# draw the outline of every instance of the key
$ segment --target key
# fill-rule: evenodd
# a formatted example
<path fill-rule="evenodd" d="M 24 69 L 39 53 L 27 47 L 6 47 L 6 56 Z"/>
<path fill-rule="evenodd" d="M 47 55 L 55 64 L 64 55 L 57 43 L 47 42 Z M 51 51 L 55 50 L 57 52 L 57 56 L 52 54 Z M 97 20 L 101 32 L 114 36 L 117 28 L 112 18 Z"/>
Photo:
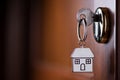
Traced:
<path fill-rule="evenodd" d="M 76 16 L 77 18 L 78 23 L 80 20 L 80 19 L 85 18 L 87 23 L 87 27 L 88 26 L 93 23 L 93 18 L 94 14 L 91 10 L 87 8 L 88 9 L 80 9 L 77 14 Z"/>

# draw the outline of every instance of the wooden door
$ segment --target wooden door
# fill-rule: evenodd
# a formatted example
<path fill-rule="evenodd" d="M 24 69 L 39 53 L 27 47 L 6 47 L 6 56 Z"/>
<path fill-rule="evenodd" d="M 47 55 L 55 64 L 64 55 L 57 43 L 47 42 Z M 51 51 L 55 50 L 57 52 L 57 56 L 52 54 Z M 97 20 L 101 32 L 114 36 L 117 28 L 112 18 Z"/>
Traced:
<path fill-rule="evenodd" d="M 115 20 L 116 13 L 115 10 L 115 0 L 49 0 L 41 0 L 41 1 L 34 3 L 31 7 L 31 31 L 30 36 L 31 34 L 30 40 L 30 44 L 31 60 L 33 67 L 32 79 L 35 80 L 114 80 L 115 76 L 115 27 L 116 29 Z M 77 26 L 76 15 L 77 11 L 82 8 L 89 8 L 94 12 L 97 7 L 105 7 L 109 8 L 110 12 L 111 28 L 112 28 L 110 32 L 111 35 L 108 43 L 104 44 L 97 43 L 94 38 L 93 35 L 93 25 L 90 25 L 89 28 L 88 33 L 88 37 L 86 41 L 86 45 L 93 51 L 95 57 L 94 60 L 94 72 L 92 73 L 73 73 L 72 70 L 72 62 L 70 56 L 75 47 L 76 48 L 79 47 L 78 41 L 76 33 L 76 24 Z"/>

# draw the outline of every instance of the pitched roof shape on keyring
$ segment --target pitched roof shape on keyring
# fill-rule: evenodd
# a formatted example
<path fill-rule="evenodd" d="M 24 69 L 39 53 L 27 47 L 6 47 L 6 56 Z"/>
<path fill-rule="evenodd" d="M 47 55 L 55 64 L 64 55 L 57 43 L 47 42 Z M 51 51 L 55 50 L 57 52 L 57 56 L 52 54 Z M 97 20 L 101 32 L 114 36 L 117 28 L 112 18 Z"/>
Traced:
<path fill-rule="evenodd" d="M 87 57 L 94 57 L 94 56 L 90 49 L 88 48 L 76 48 L 73 52 L 71 56 L 72 58 L 77 57 L 81 58 L 84 57 L 84 58 Z"/>

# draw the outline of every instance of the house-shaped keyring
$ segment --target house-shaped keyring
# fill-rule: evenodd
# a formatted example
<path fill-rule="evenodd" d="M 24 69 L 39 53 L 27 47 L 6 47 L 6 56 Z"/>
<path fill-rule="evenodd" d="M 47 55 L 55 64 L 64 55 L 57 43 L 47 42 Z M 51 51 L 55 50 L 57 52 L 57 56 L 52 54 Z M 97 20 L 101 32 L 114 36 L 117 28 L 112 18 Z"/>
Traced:
<path fill-rule="evenodd" d="M 73 72 L 93 72 L 93 60 L 94 56 L 92 52 L 89 48 L 76 48 L 73 52 L 71 56 L 72 60 L 73 68 Z"/>

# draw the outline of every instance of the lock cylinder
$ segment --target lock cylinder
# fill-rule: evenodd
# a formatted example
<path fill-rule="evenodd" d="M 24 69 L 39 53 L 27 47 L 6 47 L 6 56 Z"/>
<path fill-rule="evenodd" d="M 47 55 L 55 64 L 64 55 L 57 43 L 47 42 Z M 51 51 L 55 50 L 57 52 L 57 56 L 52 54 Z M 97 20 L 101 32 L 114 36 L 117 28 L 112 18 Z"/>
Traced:
<path fill-rule="evenodd" d="M 100 43 L 107 43 L 109 39 L 109 32 L 110 34 L 109 30 L 110 32 L 110 27 L 109 14 L 109 10 L 106 8 L 98 7 L 100 8 L 97 8 L 93 17 L 93 32 L 95 40 Z"/>

